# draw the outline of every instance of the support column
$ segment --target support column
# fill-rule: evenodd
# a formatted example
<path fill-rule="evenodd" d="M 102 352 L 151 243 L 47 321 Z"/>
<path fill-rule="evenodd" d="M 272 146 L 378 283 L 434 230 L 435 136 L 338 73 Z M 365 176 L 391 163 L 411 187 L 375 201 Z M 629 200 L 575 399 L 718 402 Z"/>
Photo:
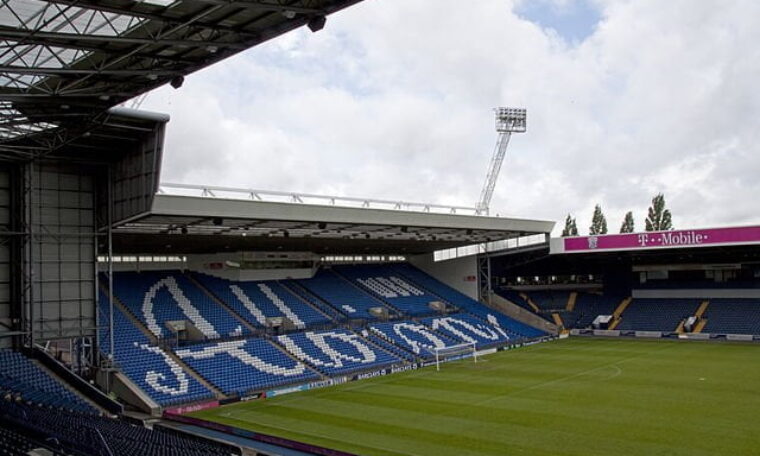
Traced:
<path fill-rule="evenodd" d="M 478 297 L 481 302 L 485 302 L 490 304 L 490 299 L 492 291 L 491 260 L 485 248 L 486 252 L 479 254 L 477 260 L 478 284 L 479 282 L 478 293 Z"/>

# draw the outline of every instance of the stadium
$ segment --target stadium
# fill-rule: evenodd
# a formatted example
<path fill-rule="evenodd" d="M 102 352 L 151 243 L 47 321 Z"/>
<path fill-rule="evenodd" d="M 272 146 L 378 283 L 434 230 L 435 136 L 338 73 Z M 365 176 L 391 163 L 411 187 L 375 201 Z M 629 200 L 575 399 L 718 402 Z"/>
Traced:
<path fill-rule="evenodd" d="M 180 89 L 186 76 L 302 27 L 318 33 L 335 14 L 360 0 L 104 0 L 14 0 L 0 3 L 0 353 L 0 455 L 343 455 L 756 454 L 760 331 L 760 226 L 730 226 L 552 238 L 555 221 L 491 215 L 489 204 L 511 134 L 526 131 L 525 109 L 496 109 L 497 147 L 477 207 L 162 182 L 168 115 L 125 107 L 125 103 L 166 84 Z"/>

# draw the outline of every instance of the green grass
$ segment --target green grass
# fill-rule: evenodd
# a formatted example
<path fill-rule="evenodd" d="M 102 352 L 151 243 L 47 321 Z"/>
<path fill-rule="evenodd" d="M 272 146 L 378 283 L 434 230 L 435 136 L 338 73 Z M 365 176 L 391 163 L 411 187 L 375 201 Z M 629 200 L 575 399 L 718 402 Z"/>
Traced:
<path fill-rule="evenodd" d="M 760 346 L 733 344 L 659 341 L 609 340 L 572 338 L 489 355 L 477 362 L 461 361 L 444 365 L 439 373 L 429 368 L 259 401 L 248 402 L 200 412 L 194 416 L 256 431 L 365 455 L 611 455 L 760 455 Z"/>

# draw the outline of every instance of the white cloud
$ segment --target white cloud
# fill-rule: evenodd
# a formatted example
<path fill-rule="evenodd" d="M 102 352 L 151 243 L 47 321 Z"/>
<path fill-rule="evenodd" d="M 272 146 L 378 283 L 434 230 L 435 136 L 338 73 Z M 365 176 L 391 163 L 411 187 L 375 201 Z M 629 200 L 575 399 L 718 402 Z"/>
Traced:
<path fill-rule="evenodd" d="M 664 191 L 677 227 L 760 223 L 760 211 L 753 195 L 760 193 L 760 135 L 756 126 L 760 109 L 755 79 L 760 70 L 759 1 L 599 1 L 601 21 L 585 41 L 575 44 L 512 13 L 512 2 L 493 0 L 463 3 L 455 0 L 389 0 L 382 2 L 366 1 L 328 18 L 326 29 L 313 35 L 303 28 L 187 78 L 182 90 L 164 88 L 151 95 L 142 107 L 171 113 L 163 180 L 473 205 L 478 197 L 496 137 L 490 108 L 503 105 L 529 108 L 529 132 L 513 138 L 492 205 L 493 214 L 560 220 L 569 212 L 577 215 L 579 227 L 585 232 L 595 203 L 601 203 L 614 231 L 627 210 L 633 210 L 640 228 L 650 197 Z"/>

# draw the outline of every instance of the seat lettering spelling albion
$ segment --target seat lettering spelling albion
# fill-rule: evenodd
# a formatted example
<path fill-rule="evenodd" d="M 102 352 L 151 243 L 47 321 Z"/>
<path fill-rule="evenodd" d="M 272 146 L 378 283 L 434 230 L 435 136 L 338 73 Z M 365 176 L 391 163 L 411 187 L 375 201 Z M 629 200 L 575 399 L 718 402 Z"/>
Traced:
<path fill-rule="evenodd" d="M 348 364 L 370 364 L 375 362 L 377 358 L 375 351 L 362 341 L 358 335 L 334 331 L 324 332 L 307 332 L 300 335 L 284 335 L 279 337 L 280 342 L 297 357 L 308 362 L 317 367 L 340 368 Z"/>
<path fill-rule="evenodd" d="M 274 375 L 287 377 L 300 375 L 304 373 L 307 367 L 302 363 L 296 363 L 289 368 L 265 361 L 258 356 L 243 349 L 249 341 L 245 340 L 236 340 L 238 341 L 223 342 L 204 347 L 202 350 L 196 351 L 189 349 L 177 350 L 176 353 L 181 359 L 196 359 L 196 360 L 213 358 L 219 355 L 227 355 L 236 360 L 259 371 Z"/>
<path fill-rule="evenodd" d="M 415 354 L 420 354 L 423 348 L 428 349 L 446 347 L 447 344 L 439 337 L 431 332 L 429 329 L 422 325 L 410 323 L 402 322 L 393 325 L 393 332 L 410 347 Z M 418 337 L 415 341 L 411 333 L 415 334 L 428 341 L 420 341 Z"/>
<path fill-rule="evenodd" d="M 157 355 L 161 357 L 171 372 L 175 377 L 177 385 L 173 387 L 163 383 L 168 379 L 164 373 L 153 370 L 149 370 L 145 372 L 145 382 L 156 391 L 173 396 L 182 395 L 188 393 L 189 381 L 186 374 L 179 365 L 162 350 L 158 347 L 152 346 L 145 344 L 136 345 L 141 349 Z"/>
<path fill-rule="evenodd" d="M 208 338 L 219 338 L 220 336 L 211 323 L 210 323 L 201 315 L 199 311 L 185 295 L 179 287 L 174 277 L 169 276 L 160 280 L 151 286 L 144 296 L 142 308 L 142 313 L 149 330 L 157 337 L 161 337 L 163 333 L 163 329 L 158 325 L 154 312 L 154 300 L 161 289 L 165 288 L 170 294 L 182 311 L 195 326 Z"/>
<path fill-rule="evenodd" d="M 435 330 L 441 330 L 454 335 L 467 342 L 476 342 L 478 343 L 490 341 L 498 341 L 505 337 L 494 328 L 481 324 L 467 321 L 463 318 L 444 317 L 442 318 L 434 318 L 432 321 L 432 328 Z"/>

